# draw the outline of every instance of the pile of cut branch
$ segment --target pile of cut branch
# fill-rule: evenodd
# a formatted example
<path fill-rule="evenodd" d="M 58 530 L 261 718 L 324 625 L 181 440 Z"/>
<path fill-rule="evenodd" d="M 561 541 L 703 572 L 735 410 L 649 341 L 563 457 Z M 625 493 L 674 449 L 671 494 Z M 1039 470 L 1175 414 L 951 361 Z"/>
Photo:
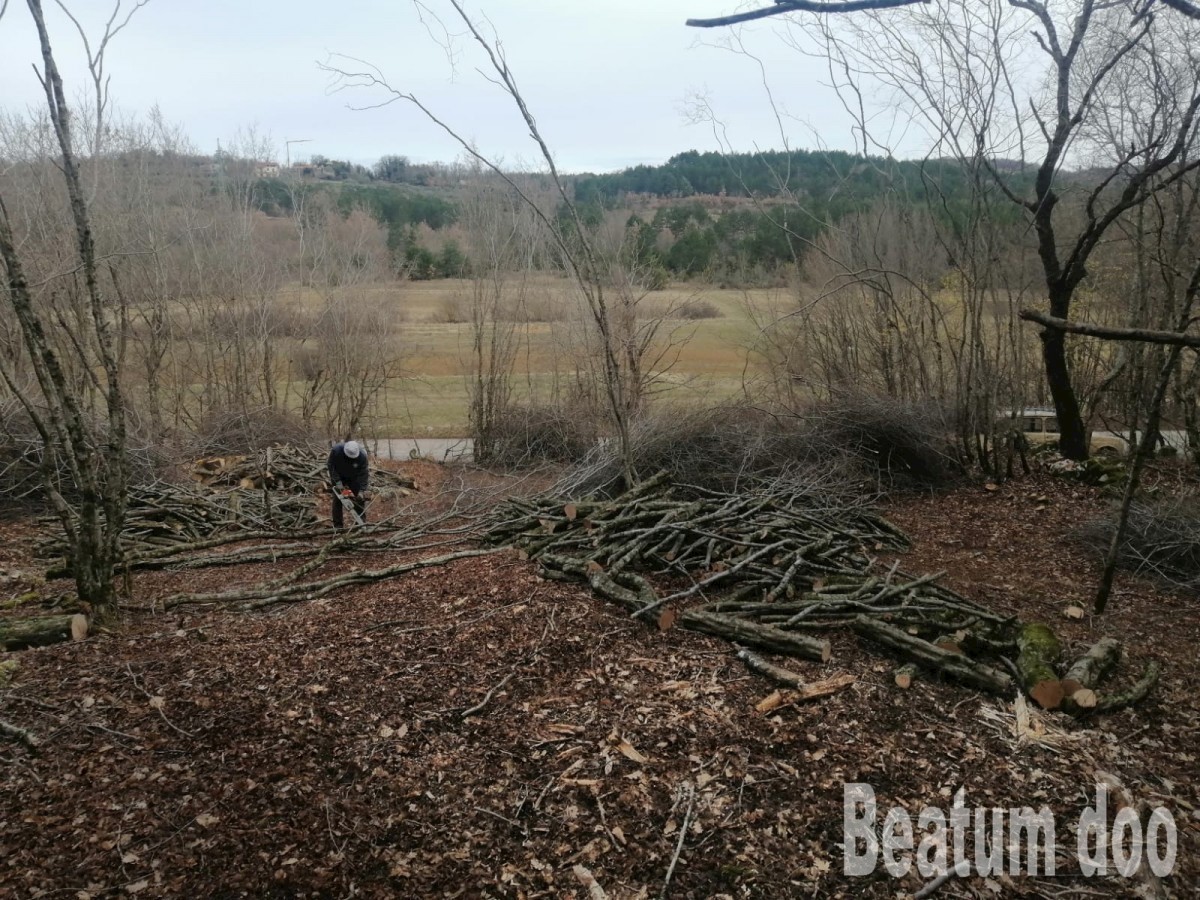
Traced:
<path fill-rule="evenodd" d="M 315 554 L 319 549 L 310 543 L 214 554 L 209 551 L 237 542 L 259 539 L 311 539 L 320 529 L 319 498 L 328 492 L 329 483 L 326 460 L 322 452 L 278 445 L 252 454 L 198 459 L 192 467 L 192 478 L 200 484 L 180 485 L 160 481 L 131 488 L 122 536 L 125 567 L 133 569 L 233 564 Z M 44 557 L 63 557 L 64 563 L 47 572 L 53 578 L 71 574 L 66 558 L 67 543 L 56 518 L 48 517 L 38 520 L 46 536 L 37 550 Z M 372 471 L 372 491 L 377 499 L 408 496 L 415 487 L 410 478 L 382 469 Z"/>
<path fill-rule="evenodd" d="M 190 469 L 192 479 L 208 487 L 219 488 L 266 489 L 279 492 L 309 494 L 319 485 L 328 485 L 327 459 L 322 453 L 308 449 L 285 445 L 269 447 L 251 454 L 204 457 L 195 461 Z M 412 479 L 384 469 L 373 468 L 371 479 L 373 491 L 380 496 L 403 496 L 416 488 Z"/>
<path fill-rule="evenodd" d="M 940 575 L 908 576 L 897 568 L 879 572 L 871 553 L 905 548 L 907 539 L 892 523 L 860 507 L 816 506 L 813 496 L 775 483 L 737 494 L 690 490 L 687 498 L 676 498 L 665 472 L 612 499 L 565 501 L 555 496 L 510 500 L 498 510 L 485 538 L 489 543 L 514 547 L 538 561 L 546 578 L 586 581 L 596 593 L 628 609 L 634 617 L 652 617 L 664 628 L 676 625 L 773 652 L 824 662 L 831 658 L 827 632 L 844 627 L 910 664 L 897 674 L 897 685 L 907 687 L 917 666 L 988 693 L 1009 697 L 1019 685 L 1045 706 L 1108 710 L 1139 700 L 1150 688 L 1097 703 L 1089 684 L 1072 685 L 1082 703 L 1066 698 L 1054 669 L 1060 651 L 1048 628 L 997 614 L 936 583 Z"/>
<path fill-rule="evenodd" d="M 259 533 L 286 534 L 311 530 L 318 522 L 316 503 L 312 496 L 238 489 L 216 492 L 199 487 L 159 482 L 131 488 L 127 506 L 126 521 L 122 533 L 122 545 L 127 558 L 152 558 L 163 551 L 201 544 L 212 539 L 252 536 Z M 38 553 L 44 557 L 65 556 L 67 545 L 57 518 L 45 517 L 38 520 L 48 536 L 39 544 Z"/>

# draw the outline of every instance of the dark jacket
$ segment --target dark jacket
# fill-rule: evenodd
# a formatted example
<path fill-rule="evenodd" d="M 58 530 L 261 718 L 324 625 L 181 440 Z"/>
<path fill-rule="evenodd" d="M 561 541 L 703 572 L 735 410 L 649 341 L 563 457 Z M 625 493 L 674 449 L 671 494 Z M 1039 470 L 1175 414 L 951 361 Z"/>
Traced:
<path fill-rule="evenodd" d="M 369 476 L 367 454 L 365 447 L 360 449 L 359 457 L 352 459 L 346 456 L 343 443 L 338 443 L 332 449 L 329 456 L 328 465 L 332 485 L 340 482 L 358 494 L 369 488 Z"/>

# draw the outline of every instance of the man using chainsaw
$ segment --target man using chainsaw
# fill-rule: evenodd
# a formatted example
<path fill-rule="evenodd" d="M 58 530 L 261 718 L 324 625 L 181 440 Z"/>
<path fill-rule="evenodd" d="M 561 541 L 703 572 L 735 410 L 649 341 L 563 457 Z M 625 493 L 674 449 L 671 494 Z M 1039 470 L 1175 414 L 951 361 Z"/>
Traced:
<path fill-rule="evenodd" d="M 336 530 L 344 530 L 344 513 L 349 500 L 358 525 L 365 522 L 365 508 L 369 479 L 367 452 L 358 442 L 352 440 L 334 445 L 329 455 L 328 466 L 333 497 L 331 515 Z"/>

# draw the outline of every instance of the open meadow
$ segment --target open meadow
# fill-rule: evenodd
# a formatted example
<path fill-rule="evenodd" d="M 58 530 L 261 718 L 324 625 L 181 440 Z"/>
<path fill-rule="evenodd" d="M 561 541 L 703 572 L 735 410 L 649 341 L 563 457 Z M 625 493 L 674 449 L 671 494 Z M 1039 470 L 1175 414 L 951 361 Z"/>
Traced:
<path fill-rule="evenodd" d="M 424 434 L 453 437 L 467 433 L 467 374 L 470 370 L 472 327 L 467 320 L 471 282 L 466 279 L 441 279 L 353 287 L 355 300 L 378 306 L 391 324 L 404 375 L 390 386 L 380 404 L 379 435 Z M 684 402 L 729 397 L 741 391 L 745 378 L 754 374 L 747 352 L 758 331 L 751 310 L 762 311 L 789 302 L 786 289 L 733 289 L 698 283 L 678 283 L 647 295 L 638 306 L 648 318 L 663 317 L 659 345 L 669 347 L 654 393 L 659 399 Z M 537 280 L 538 310 L 531 316 L 542 320 L 516 324 L 522 345 L 517 355 L 513 382 L 517 399 L 550 397 L 556 377 L 569 375 L 573 362 L 567 317 L 574 304 L 571 281 L 544 275 Z M 293 286 L 284 290 L 281 298 L 304 308 L 320 303 L 321 297 L 314 292 Z M 704 307 L 706 318 L 690 318 L 677 311 Z"/>

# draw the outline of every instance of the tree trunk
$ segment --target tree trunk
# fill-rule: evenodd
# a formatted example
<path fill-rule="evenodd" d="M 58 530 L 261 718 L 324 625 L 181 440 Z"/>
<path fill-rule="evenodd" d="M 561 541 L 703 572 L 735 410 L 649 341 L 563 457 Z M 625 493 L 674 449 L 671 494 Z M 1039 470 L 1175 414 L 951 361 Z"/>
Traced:
<path fill-rule="evenodd" d="M 1078 402 L 1071 380 L 1066 355 L 1066 337 L 1064 332 L 1052 329 L 1044 329 L 1040 336 L 1043 343 L 1043 357 L 1048 385 L 1055 408 L 1060 430 L 1060 453 L 1065 458 L 1075 460 L 1087 460 L 1088 454 L 1087 437 Z"/>

